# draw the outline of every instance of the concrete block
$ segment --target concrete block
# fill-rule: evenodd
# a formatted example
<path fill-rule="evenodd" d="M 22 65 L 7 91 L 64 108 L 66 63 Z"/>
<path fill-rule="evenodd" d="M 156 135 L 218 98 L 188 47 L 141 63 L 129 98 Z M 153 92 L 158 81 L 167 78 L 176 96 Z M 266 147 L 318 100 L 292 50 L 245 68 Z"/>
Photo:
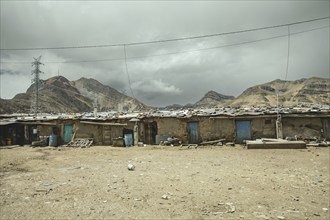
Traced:
<path fill-rule="evenodd" d="M 252 141 L 247 141 L 246 144 L 246 148 L 249 149 L 305 149 L 306 147 L 306 143 L 303 141 L 288 141 L 270 142 Z"/>

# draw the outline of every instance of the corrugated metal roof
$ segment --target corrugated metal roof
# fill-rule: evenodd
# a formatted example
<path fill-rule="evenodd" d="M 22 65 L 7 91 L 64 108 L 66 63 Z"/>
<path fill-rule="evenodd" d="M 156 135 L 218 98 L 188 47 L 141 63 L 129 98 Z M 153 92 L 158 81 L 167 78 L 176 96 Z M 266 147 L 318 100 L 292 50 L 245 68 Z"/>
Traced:
<path fill-rule="evenodd" d="M 191 109 L 169 110 L 153 110 L 146 112 L 118 112 L 114 111 L 104 112 L 98 112 L 96 116 L 93 112 L 77 113 L 63 113 L 55 114 L 43 113 L 36 116 L 25 114 L 11 114 L 0 115 L 0 125 L 12 124 L 18 122 L 45 122 L 53 120 L 62 119 L 74 120 L 75 119 L 79 120 L 102 121 L 114 119 L 130 119 L 134 118 L 139 119 L 151 117 L 164 117 L 187 118 L 196 116 L 215 117 L 236 117 L 251 116 L 274 115 L 278 112 L 284 116 L 295 115 L 319 115 L 323 117 L 328 117 L 330 114 L 330 105 L 308 105 L 310 106 L 300 105 L 301 106 L 287 107 L 249 107 L 233 108 L 227 107 L 203 109 Z"/>

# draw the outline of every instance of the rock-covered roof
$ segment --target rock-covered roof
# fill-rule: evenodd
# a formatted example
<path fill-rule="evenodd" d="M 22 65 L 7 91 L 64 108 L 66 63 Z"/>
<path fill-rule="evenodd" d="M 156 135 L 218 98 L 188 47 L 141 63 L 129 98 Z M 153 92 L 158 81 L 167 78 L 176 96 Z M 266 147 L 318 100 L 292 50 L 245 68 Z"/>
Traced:
<path fill-rule="evenodd" d="M 134 118 L 137 119 L 161 117 L 187 118 L 199 116 L 209 117 L 224 116 L 232 117 L 241 116 L 275 115 L 278 113 L 282 115 L 299 114 L 325 114 L 330 116 L 330 105 L 312 105 L 306 106 L 300 105 L 302 106 L 288 107 L 251 107 L 229 108 L 229 107 L 205 109 L 193 109 L 171 110 L 154 110 L 142 112 L 119 112 L 115 111 L 103 112 L 97 112 L 95 115 L 93 112 L 79 113 L 66 113 L 54 114 L 42 113 L 35 116 L 27 114 L 12 114 L 0 115 L 0 125 L 4 125 L 17 122 L 36 121 L 47 121 L 63 119 L 92 120 L 99 120 L 97 121 L 116 119 L 125 119 L 129 120 Z"/>

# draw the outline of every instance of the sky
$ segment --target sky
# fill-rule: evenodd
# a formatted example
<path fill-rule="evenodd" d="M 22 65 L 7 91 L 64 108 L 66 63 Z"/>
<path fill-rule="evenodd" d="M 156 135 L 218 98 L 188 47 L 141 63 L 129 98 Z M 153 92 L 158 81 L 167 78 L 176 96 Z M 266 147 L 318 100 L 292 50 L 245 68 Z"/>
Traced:
<path fill-rule="evenodd" d="M 36 58 L 41 56 L 41 79 L 47 79 L 54 76 L 61 75 L 72 81 L 82 78 L 93 78 L 150 106 L 165 106 L 173 104 L 184 104 L 197 102 L 210 90 L 226 95 L 238 96 L 249 87 L 278 79 L 287 80 L 297 80 L 302 78 L 317 77 L 330 78 L 329 65 L 329 17 L 329 1 L 202 1 L 6 1 L 0 0 L 1 10 L 1 33 L 0 46 L 1 50 L 0 97 L 9 100 L 19 93 L 25 92 L 30 85 L 33 77 L 31 63 Z M 318 18 L 325 19 L 285 26 L 251 31 L 242 31 L 312 20 Z M 230 32 L 240 32 L 233 34 L 223 34 Z M 173 39 L 183 40 L 166 41 Z M 70 47 L 65 49 L 58 47 Z"/>

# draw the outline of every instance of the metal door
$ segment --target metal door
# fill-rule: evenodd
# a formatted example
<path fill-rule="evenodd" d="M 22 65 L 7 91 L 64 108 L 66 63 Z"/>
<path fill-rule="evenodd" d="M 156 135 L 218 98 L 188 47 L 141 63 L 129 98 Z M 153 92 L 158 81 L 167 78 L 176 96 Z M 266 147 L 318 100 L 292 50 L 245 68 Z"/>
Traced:
<path fill-rule="evenodd" d="M 126 147 L 129 147 L 133 146 L 133 134 L 131 133 L 127 133 L 129 134 L 124 134 L 124 142 Z"/>
<path fill-rule="evenodd" d="M 38 140 L 37 130 L 37 126 L 35 125 L 30 125 L 29 128 L 29 143 L 33 143 L 31 142 Z"/>
<path fill-rule="evenodd" d="M 251 140 L 251 121 L 242 120 L 240 121 L 236 121 L 236 143 L 243 143 L 243 140 Z"/>
<path fill-rule="evenodd" d="M 324 118 L 322 119 L 320 120 L 322 120 L 323 128 L 323 132 L 322 136 L 324 136 L 321 138 L 325 138 L 328 142 L 330 139 L 330 119 Z"/>
<path fill-rule="evenodd" d="M 124 142 L 125 146 L 128 147 L 133 146 L 134 141 L 134 137 L 133 134 L 134 134 L 133 130 L 124 128 L 123 130 Z"/>
<path fill-rule="evenodd" d="M 111 127 L 109 126 L 103 126 L 103 144 L 106 145 L 110 145 L 111 143 Z"/>
<path fill-rule="evenodd" d="M 72 134 L 73 128 L 72 124 L 65 124 L 64 127 L 64 133 L 63 138 L 64 144 L 68 143 L 70 142 L 72 138 Z"/>
<path fill-rule="evenodd" d="M 198 122 L 188 122 L 188 144 L 198 144 L 199 142 L 199 127 Z"/>

